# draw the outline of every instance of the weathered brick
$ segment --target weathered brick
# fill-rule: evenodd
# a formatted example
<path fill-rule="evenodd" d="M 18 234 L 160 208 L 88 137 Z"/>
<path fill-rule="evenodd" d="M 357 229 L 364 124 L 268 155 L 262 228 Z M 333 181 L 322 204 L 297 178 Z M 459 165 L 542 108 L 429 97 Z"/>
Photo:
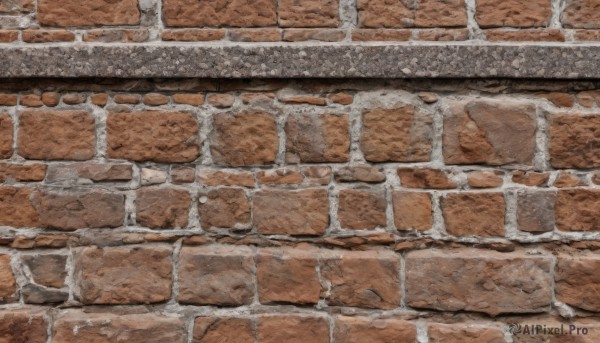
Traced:
<path fill-rule="evenodd" d="M 255 342 L 255 335 L 253 322 L 252 318 L 225 317 L 206 317 L 202 316 L 196 318 L 194 322 L 193 336 L 192 343 L 250 343 Z"/>
<path fill-rule="evenodd" d="M 14 14 L 32 12 L 35 8 L 35 0 L 15 0 L 13 1 L 4 1 L 0 2 L 0 13 L 7 14 Z"/>
<path fill-rule="evenodd" d="M 513 173 L 512 180 L 513 182 L 521 184 L 532 187 L 544 187 L 548 185 L 548 181 L 550 176 L 550 174 L 546 172 L 524 171 L 515 171 Z"/>
<path fill-rule="evenodd" d="M 561 114 L 551 116 L 549 129 L 550 137 L 549 143 L 550 161 L 551 165 L 555 168 L 596 168 L 600 167 L 600 136 L 598 133 L 598 127 L 600 127 L 600 115 L 583 115 Z"/>
<path fill-rule="evenodd" d="M 256 193 L 253 198 L 253 220 L 259 233 L 264 234 L 316 235 L 324 234 L 329 224 L 329 207 L 327 191 L 322 189 L 308 189 L 297 191 L 284 191 L 266 190 Z"/>
<path fill-rule="evenodd" d="M 101 93 L 99 94 L 95 94 L 91 96 L 91 103 L 97 106 L 103 107 L 107 104 L 109 96 L 105 93 Z"/>
<path fill-rule="evenodd" d="M 470 311 L 487 313 L 493 316 L 504 313 L 535 313 L 548 311 L 552 300 L 551 258 L 547 256 L 531 255 L 522 252 L 508 253 L 471 249 L 451 250 L 447 251 L 428 249 L 409 253 L 406 258 L 406 302 L 410 307 L 433 309 L 441 311 Z"/>
<path fill-rule="evenodd" d="M 123 225 L 125 214 L 125 200 L 124 195 L 106 191 L 96 190 L 91 191 L 76 191 L 68 192 L 45 191 L 35 192 L 32 197 L 32 202 L 39 214 L 39 218 L 42 226 L 48 228 L 63 230 L 74 230 L 84 228 L 113 228 Z"/>
<path fill-rule="evenodd" d="M 334 103 L 344 105 L 349 105 L 353 103 L 354 97 L 353 95 L 346 92 L 339 92 L 335 93 L 331 93 L 326 97 L 331 100 Z"/>
<path fill-rule="evenodd" d="M 232 29 L 228 31 L 228 36 L 231 41 L 240 42 L 274 42 L 281 41 L 282 37 L 281 29 L 273 28 L 261 28 L 259 29 Z"/>
<path fill-rule="evenodd" d="M 140 13 L 137 0 L 119 0 L 115 1 L 107 0 L 97 0 L 83 1 L 71 0 L 39 0 L 37 17 L 41 24 L 46 26 L 69 27 L 109 25 L 136 25 L 140 23 Z"/>
<path fill-rule="evenodd" d="M 133 174 L 132 165 L 128 164 L 104 163 L 72 163 L 70 164 L 52 164 L 48 166 L 46 181 L 50 183 L 63 182 L 75 182 L 82 179 L 89 180 L 96 182 L 105 182 L 128 181 L 132 180 Z"/>
<path fill-rule="evenodd" d="M 349 306 L 385 309 L 392 309 L 400 306 L 400 283 L 399 279 L 400 261 L 399 257 L 393 253 L 382 251 L 325 251 L 321 259 L 321 278 L 329 285 L 325 297 L 330 306 Z"/>
<path fill-rule="evenodd" d="M 28 255 L 22 256 L 23 263 L 27 266 L 35 283 L 41 285 L 49 287 L 60 288 L 65 285 L 65 279 L 67 275 L 66 265 L 67 261 L 67 255 L 45 254 L 40 254 L 38 255 Z"/>
<path fill-rule="evenodd" d="M 273 303 L 316 304 L 319 300 L 321 291 L 322 291 L 317 271 L 317 257 L 314 251 L 310 250 L 290 249 L 261 249 L 256 259 L 257 263 L 256 275 L 258 286 L 259 301 L 264 304 Z"/>
<path fill-rule="evenodd" d="M 0 159 L 6 159 L 11 157 L 13 153 L 13 122 L 12 118 L 8 115 L 4 114 L 0 114 Z"/>
<path fill-rule="evenodd" d="M 118 94 L 113 97 L 114 102 L 118 104 L 130 104 L 132 105 L 140 103 L 141 98 L 139 95 L 133 94 Z"/>
<path fill-rule="evenodd" d="M 201 247 L 184 247 L 181 252 L 178 270 L 178 276 L 180 284 L 179 289 L 178 301 L 186 304 L 209 305 L 221 305 L 228 306 L 250 304 L 254 298 L 255 288 L 252 275 L 254 268 L 253 254 L 250 248 L 241 246 L 205 246 Z"/>
<path fill-rule="evenodd" d="M 0 30 L 0 43 L 9 43 L 17 41 L 19 37 L 19 31 L 15 30 Z M 1 3 L 0 6 L 2 6 Z"/>
<path fill-rule="evenodd" d="M 265 171 L 259 171 L 256 175 L 257 179 L 260 184 L 273 185 L 293 185 L 300 184 L 304 181 L 304 176 L 301 172 L 287 168 L 281 168 L 277 169 L 273 169 Z"/>
<path fill-rule="evenodd" d="M 189 167 L 185 166 L 173 166 L 170 171 L 171 182 L 175 184 L 179 184 L 192 183 L 195 181 L 196 175 L 196 169 L 192 166 Z"/>
<path fill-rule="evenodd" d="M 199 125 L 192 114 L 183 112 L 148 111 L 144 112 L 120 113 L 109 113 L 107 120 L 107 154 L 109 158 L 126 159 L 136 161 L 150 161 L 168 163 L 192 162 L 200 156 L 199 135 Z"/>
<path fill-rule="evenodd" d="M 449 179 L 447 171 L 427 168 L 399 168 L 397 172 L 399 176 L 402 186 L 409 188 L 445 189 L 450 189 L 458 187 L 455 182 Z"/>
<path fill-rule="evenodd" d="M 213 159 L 216 164 L 236 167 L 241 166 L 270 164 L 274 162 L 278 151 L 279 140 L 274 116 L 266 112 L 248 111 L 237 113 L 219 113 L 214 116 L 214 128 L 210 138 L 210 148 Z"/>
<path fill-rule="evenodd" d="M 384 109 L 380 108 L 363 111 L 363 128 L 360 145 L 366 160 L 372 162 L 416 162 L 429 161 L 432 147 L 432 118 L 430 113 L 417 110 L 412 106 L 408 105 L 393 109 Z"/>
<path fill-rule="evenodd" d="M 334 177 L 337 182 L 355 182 L 378 183 L 383 182 L 387 179 L 382 168 L 368 165 L 364 164 L 366 165 L 361 165 L 344 167 L 336 171 Z"/>
<path fill-rule="evenodd" d="M 200 26 L 222 26 L 245 27 L 269 26 L 277 24 L 276 0 L 260 0 L 256 1 L 242 0 L 236 0 L 228 2 L 224 4 L 217 0 L 198 1 L 194 0 L 163 0 L 163 17 L 167 26 L 187 27 Z"/>
<path fill-rule="evenodd" d="M 566 38 L 563 32 L 558 29 L 529 29 L 515 30 L 494 29 L 490 30 L 485 30 L 485 36 L 488 41 L 500 41 L 523 42 L 564 42 Z"/>
<path fill-rule="evenodd" d="M 493 188 L 500 187 L 503 183 L 502 172 L 490 171 L 475 171 L 468 174 L 467 181 L 470 187 L 475 188 Z"/>
<path fill-rule="evenodd" d="M 430 193 L 394 191 L 393 196 L 393 206 L 395 227 L 399 230 L 413 230 L 424 231 L 429 230 L 432 226 L 432 201 Z"/>
<path fill-rule="evenodd" d="M 580 189 L 575 190 L 561 190 L 558 192 L 555 204 L 555 215 L 557 228 L 562 231 L 596 231 L 600 230 L 600 216 L 597 215 L 600 213 L 600 191 L 596 190 Z"/>
<path fill-rule="evenodd" d="M 152 106 L 159 106 L 167 104 L 169 101 L 169 97 L 165 95 L 158 93 L 148 93 L 143 96 L 142 101 L 145 105 Z"/>
<path fill-rule="evenodd" d="M 428 326 L 428 331 L 427 331 L 430 343 L 477 343 L 481 342 L 492 343 L 503 343 L 505 342 L 503 329 L 499 327 L 475 325 L 455 324 L 432 324 Z"/>
<path fill-rule="evenodd" d="M 127 30 L 107 30 L 101 29 L 103 30 L 94 30 L 86 31 L 83 37 L 83 41 L 88 42 L 147 42 L 150 38 L 150 33 L 147 29 Z"/>
<path fill-rule="evenodd" d="M 0 225 L 16 227 L 34 227 L 39 225 L 39 214 L 33 206 L 30 199 L 32 194 L 32 190 L 28 188 L 18 188 L 10 186 L 0 186 Z"/>
<path fill-rule="evenodd" d="M 464 0 L 448 0 L 444 1 L 434 0 L 421 0 L 416 10 L 415 25 L 417 27 L 466 27 L 467 23 L 467 12 Z"/>
<path fill-rule="evenodd" d="M 19 133 L 17 142 L 19 155 L 28 159 L 47 160 L 89 160 L 95 155 L 95 120 L 91 113 L 83 111 L 26 111 L 19 114 Z"/>
<path fill-rule="evenodd" d="M 507 0 L 503 1 L 487 0 L 476 0 L 476 13 L 475 17 L 480 27 L 502 27 L 506 26 L 519 27 L 533 27 L 548 26 L 552 13 L 552 7 L 551 0 L 535 0 L 526 2 L 518 0 Z"/>
<path fill-rule="evenodd" d="M 452 235 L 457 236 L 503 236 L 505 231 L 504 227 L 505 217 L 505 201 L 502 193 L 484 193 L 467 192 L 463 193 L 451 193 L 442 198 L 441 205 L 447 232 Z"/>
<path fill-rule="evenodd" d="M 20 182 L 43 181 L 45 176 L 47 166 L 44 164 L 22 164 L 4 163 L 0 163 L 0 182 L 15 181 Z"/>
<path fill-rule="evenodd" d="M 333 341 L 337 343 L 360 343 L 367 342 L 390 343 L 400 343 L 404 342 L 408 343 L 417 342 L 417 330 L 415 324 L 403 320 L 395 319 L 376 319 L 364 317 L 338 317 L 335 322 L 335 328 L 333 336 Z"/>
<path fill-rule="evenodd" d="M 386 215 L 387 204 L 384 193 L 379 191 L 375 191 L 352 189 L 345 189 L 340 191 L 339 195 L 338 216 L 341 227 L 356 230 L 371 230 L 380 227 L 385 227 L 387 222 Z"/>
<path fill-rule="evenodd" d="M 201 171 L 198 178 L 200 183 L 207 186 L 233 186 L 254 187 L 254 175 L 250 172 L 237 172 L 215 171 Z"/>
<path fill-rule="evenodd" d="M 209 191 L 206 195 L 206 200 L 200 198 L 199 207 L 200 221 L 204 229 L 209 229 L 214 227 L 219 228 L 233 228 L 239 225 L 247 225 L 250 221 L 250 203 L 244 190 L 237 188 L 221 188 Z"/>
<path fill-rule="evenodd" d="M 535 112 L 535 106 L 526 103 L 494 100 L 475 100 L 473 101 L 452 103 L 444 118 L 443 149 L 444 160 L 448 164 L 487 164 L 491 165 L 518 164 L 531 164 L 535 149 L 535 133 L 536 129 Z"/>
<path fill-rule="evenodd" d="M 20 105 L 28 107 L 41 107 L 45 104 L 42 101 L 41 96 L 38 94 L 25 94 L 20 97 Z"/>
<path fill-rule="evenodd" d="M 417 39 L 423 41 L 464 41 L 469 39 L 469 29 L 428 29 L 426 30 L 421 30 L 418 32 Z"/>
<path fill-rule="evenodd" d="M 338 0 L 310 0 L 299 2 L 292 0 L 280 0 L 278 8 L 279 20 L 279 25 L 283 27 L 337 27 L 339 23 L 338 12 Z"/>
<path fill-rule="evenodd" d="M 3 303 L 12 302 L 17 299 L 16 294 L 17 289 L 17 285 L 16 280 L 12 268 L 10 264 L 11 255 L 0 255 L 0 302 Z"/>
<path fill-rule="evenodd" d="M 307 342 L 316 343 L 329 343 L 329 323 L 325 318 L 319 317 L 300 316 L 292 315 L 281 315 L 279 316 L 262 316 L 257 319 L 258 341 L 262 343 L 278 343 L 282 342 L 291 343 L 303 343 Z"/>
<path fill-rule="evenodd" d="M 410 40 L 412 36 L 412 31 L 405 29 L 356 29 L 352 31 L 352 41 L 406 41 Z"/>
<path fill-rule="evenodd" d="M 218 93 L 216 94 L 209 94 L 207 97 L 207 102 L 211 105 L 217 108 L 226 108 L 230 107 L 234 104 L 235 100 L 235 96 L 231 94 L 222 94 Z"/>
<path fill-rule="evenodd" d="M 554 230 L 555 223 L 554 206 L 556 195 L 554 192 L 519 192 L 517 200 L 517 222 L 519 230 L 529 232 L 546 232 Z"/>
<path fill-rule="evenodd" d="M 415 17 L 414 13 L 406 4 L 406 2 L 398 0 L 358 0 L 357 4 L 359 25 L 363 27 L 369 27 L 373 28 L 384 27 L 388 28 L 405 27 L 409 27 L 414 25 Z"/>
<path fill-rule="evenodd" d="M 0 93 L 0 106 L 13 106 L 17 105 L 18 98 L 16 94 L 12 94 Z"/>
<path fill-rule="evenodd" d="M 194 106 L 198 106 L 203 104 L 205 100 L 205 96 L 202 94 L 194 94 L 178 93 L 180 94 L 175 94 L 171 97 L 175 103 L 189 105 Z"/>
<path fill-rule="evenodd" d="M 176 30 L 166 30 L 162 32 L 161 37 L 163 41 L 172 41 L 193 42 L 214 41 L 218 40 L 222 40 L 225 36 L 226 31 L 222 29 L 178 29 Z"/>
<path fill-rule="evenodd" d="M 345 37 L 345 31 L 340 29 L 284 29 L 282 40 L 286 42 L 314 41 L 333 42 L 342 41 Z M 293 104 L 306 103 L 321 106 L 325 106 L 325 101 L 322 99 L 312 97 L 294 97 L 283 101 L 284 103 Z"/>
<path fill-rule="evenodd" d="M 27 43 L 41 43 L 64 42 L 73 42 L 75 39 L 75 34 L 72 32 L 64 30 L 40 30 L 36 29 L 34 30 L 24 30 L 22 33 L 22 40 Z"/>
<path fill-rule="evenodd" d="M 88 247 L 80 249 L 75 255 L 75 264 L 76 298 L 84 304 L 147 304 L 163 302 L 171 297 L 172 278 L 171 248 L 163 246 L 146 246 L 144 247 L 114 247 L 106 248 Z"/>
<path fill-rule="evenodd" d="M 35 308 L 24 308 L 20 309 L 6 309 L 0 312 L 0 335 L 3 343 L 45 343 L 47 340 L 48 318 L 42 310 Z"/>
<path fill-rule="evenodd" d="M 188 224 L 188 214 L 191 202 L 191 197 L 187 190 L 170 188 L 145 187 L 140 189 L 136 192 L 137 196 L 135 201 L 136 211 L 136 221 L 141 225 L 146 227 L 166 229 L 171 228 L 186 228 Z"/>
<path fill-rule="evenodd" d="M 303 167 L 301 170 L 305 178 L 305 182 L 310 185 L 326 185 L 330 183 L 332 171 L 331 167 L 325 166 L 311 166 L 307 167 Z"/>
<path fill-rule="evenodd" d="M 559 188 L 564 188 L 580 186 L 584 184 L 584 183 L 580 175 L 574 174 L 567 172 L 560 172 L 558 176 L 555 180 L 553 186 Z"/>
<path fill-rule="evenodd" d="M 600 255 L 593 253 L 580 252 L 572 254 L 563 253 L 558 256 L 555 279 L 556 285 L 556 299 L 569 305 L 589 311 L 600 312 L 600 295 L 597 291 L 598 284 L 600 283 L 600 277 L 597 272 L 600 267 Z"/>
<path fill-rule="evenodd" d="M 59 315 L 54 324 L 53 331 L 53 343 L 87 342 L 117 342 L 140 343 L 156 343 L 167 342 L 184 343 L 186 325 L 183 319 L 175 316 L 166 316 L 148 313 L 138 314 L 98 313 L 89 313 L 79 310 L 66 310 Z"/>
<path fill-rule="evenodd" d="M 568 28 L 580 28 L 595 29 L 600 28 L 600 1 L 596 0 L 566 0 L 566 6 L 561 15 L 561 21 L 564 26 Z"/>
<path fill-rule="evenodd" d="M 323 115 L 298 114 L 289 116 L 285 126 L 286 138 L 286 161 L 289 163 L 314 163 L 337 162 L 346 162 L 349 158 L 350 139 L 349 134 L 349 122 L 348 115 L 337 115 L 329 114 Z"/>
<path fill-rule="evenodd" d="M 278 100 L 286 104 L 290 104 L 295 105 L 301 104 L 321 106 L 326 106 L 327 103 L 325 99 L 317 96 L 303 95 L 294 96 L 290 96 L 280 95 Z M 312 31 L 318 31 L 317 29 Z"/>

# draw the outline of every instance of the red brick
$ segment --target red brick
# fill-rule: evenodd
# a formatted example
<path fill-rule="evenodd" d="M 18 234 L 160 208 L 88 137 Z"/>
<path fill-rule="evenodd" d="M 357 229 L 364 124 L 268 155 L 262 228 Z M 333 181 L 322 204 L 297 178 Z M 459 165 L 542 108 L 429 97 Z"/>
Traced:
<path fill-rule="evenodd" d="M 253 322 L 252 318 L 223 317 L 206 317 L 202 316 L 196 318 L 194 322 L 193 336 L 192 343 L 250 343 L 255 342 L 255 335 Z"/>
<path fill-rule="evenodd" d="M 198 106 L 203 104 L 205 100 L 205 98 L 203 94 L 191 94 L 182 93 L 178 94 L 173 94 L 172 98 L 175 103 L 189 105 L 194 106 Z"/>
<path fill-rule="evenodd" d="M 548 29 L 536 30 L 532 29 L 518 30 L 510 30 L 495 29 L 491 30 L 484 30 L 487 41 L 502 41 L 525 42 L 529 41 L 540 42 L 565 42 L 565 36 L 563 32 L 558 29 Z"/>
<path fill-rule="evenodd" d="M 504 333 L 501 327 L 496 327 L 476 325 L 453 324 L 432 324 L 428 326 L 428 335 L 430 343 L 477 343 L 481 342 L 494 343 L 505 343 Z"/>
<path fill-rule="evenodd" d="M 0 303 L 14 302 L 17 298 L 16 293 L 17 289 L 17 285 L 15 277 L 12 268 L 10 264 L 11 255 L 0 255 Z"/>
<path fill-rule="evenodd" d="M 339 29 L 285 29 L 283 32 L 283 41 L 289 42 L 310 41 L 336 42 L 341 41 L 345 38 L 346 35 L 344 31 Z"/>
<path fill-rule="evenodd" d="M 12 94 L 0 93 L 0 106 L 13 106 L 17 105 L 17 96 L 16 94 Z"/>
<path fill-rule="evenodd" d="M 0 30 L 0 43 L 9 43 L 17 41 L 19 36 L 19 31 L 13 30 Z"/>
<path fill-rule="evenodd" d="M 109 30 L 94 30 L 86 31 L 83 37 L 83 41 L 88 42 L 147 42 L 150 38 L 150 33 L 147 29 L 129 30 L 116 30 L 113 29 Z"/>
<path fill-rule="evenodd" d="M 406 41 L 410 40 L 412 36 L 412 32 L 410 30 L 382 29 L 356 29 L 352 31 L 352 40 L 355 41 Z"/>
<path fill-rule="evenodd" d="M 274 26 L 277 20 L 276 5 L 276 0 L 260 0 L 256 1 L 240 0 L 235 0 L 224 4 L 216 0 L 201 1 L 191 0 L 163 0 L 163 17 L 167 26 L 187 27 L 212 26 L 252 27 L 263 26 Z"/>
<path fill-rule="evenodd" d="M 163 31 L 161 36 L 163 41 L 175 41 L 194 42 L 209 41 L 222 40 L 225 36 L 225 30 L 219 29 L 181 29 L 177 30 L 167 30 Z"/>
<path fill-rule="evenodd" d="M 476 13 L 475 18 L 481 28 L 510 26 L 515 27 L 535 27 L 548 26 L 552 15 L 552 9 L 551 0 L 534 0 L 525 2 L 518 0 L 507 0 L 503 1 L 489 0 L 476 0 Z"/>
<path fill-rule="evenodd" d="M 395 191 L 393 194 L 393 206 L 395 227 L 399 230 L 412 230 L 425 231 L 432 228 L 432 202 L 431 195 L 428 193 Z"/>
<path fill-rule="evenodd" d="M 555 206 L 556 225 L 559 230 L 564 231 L 596 231 L 600 230 L 600 216 L 597 215 L 600 213 L 600 191 L 588 189 L 578 189 L 574 190 L 560 190 L 557 195 Z"/>
<path fill-rule="evenodd" d="M 342 228 L 357 230 L 371 230 L 380 227 L 385 227 L 387 222 L 386 215 L 387 202 L 383 192 L 353 189 L 345 189 L 340 191 L 339 195 L 338 216 Z"/>
<path fill-rule="evenodd" d="M 262 316 L 258 318 L 258 341 L 262 343 L 279 343 L 283 342 L 290 343 L 303 343 L 307 342 L 316 343 L 329 343 L 329 323 L 325 318 L 317 317 L 300 316 L 292 315 L 282 315 L 280 316 Z"/>
<path fill-rule="evenodd" d="M 550 138 L 549 142 L 550 162 L 554 168 L 595 168 L 600 167 L 600 149 L 598 149 L 600 142 L 600 137 L 597 133 L 597 130 L 600 125 L 600 115 L 583 115 L 559 114 L 551 116 L 549 131 Z"/>
<path fill-rule="evenodd" d="M 417 168 L 399 168 L 397 172 L 399 176 L 402 186 L 409 188 L 445 189 L 450 189 L 458 187 L 455 182 L 449 179 L 447 171 L 427 168 L 415 169 Z"/>
<path fill-rule="evenodd" d="M 339 23 L 338 12 L 339 14 L 339 8 L 338 0 L 308 0 L 300 2 L 292 0 L 280 0 L 278 8 L 279 20 L 280 27 L 337 27 Z"/>
<path fill-rule="evenodd" d="M 207 193 L 205 202 L 201 197 L 199 207 L 200 221 L 204 229 L 209 229 L 214 227 L 219 228 L 234 228 L 239 225 L 247 225 L 250 221 L 250 203 L 244 190 L 237 188 L 220 188 L 212 190 Z"/>
<path fill-rule="evenodd" d="M 322 115 L 298 114 L 289 116 L 285 126 L 286 138 L 286 161 L 289 163 L 308 163 L 345 162 L 349 159 L 350 140 L 349 129 L 349 120 L 348 115 L 340 115 L 328 114 Z"/>
<path fill-rule="evenodd" d="M 105 0 L 77 1 L 79 0 L 39 0 L 38 7 L 38 18 L 41 24 L 47 26 L 70 27 L 110 25 L 136 25 L 140 23 L 140 13 L 137 0 L 121 0 L 117 1 Z"/>
<path fill-rule="evenodd" d="M 142 100 L 145 105 L 152 106 L 159 106 L 167 104 L 169 101 L 169 97 L 162 94 L 156 93 L 149 93 L 144 95 Z"/>
<path fill-rule="evenodd" d="M 359 26 L 364 27 L 376 28 L 385 27 L 387 28 L 410 27 L 414 25 L 415 14 L 406 4 L 404 1 L 369 0 L 368 0 L 358 0 L 357 5 Z"/>
<path fill-rule="evenodd" d="M 469 186 L 475 188 L 493 188 L 500 187 L 503 183 L 502 172 L 488 171 L 475 171 L 468 174 L 467 177 Z"/>
<path fill-rule="evenodd" d="M 572 254 L 563 253 L 558 256 L 555 279 L 556 285 L 556 296 L 557 300 L 572 306 L 589 311 L 600 312 L 600 295 L 597 291 L 597 287 L 600 282 L 600 278 L 597 273 L 598 268 L 600 268 L 600 255 L 588 252 L 577 252 Z"/>
<path fill-rule="evenodd" d="M 133 172 L 132 165 L 128 164 L 106 163 L 88 163 L 50 164 L 46 178 L 47 183 L 67 182 L 71 182 L 75 183 L 83 179 L 95 182 L 121 182 L 133 180 Z"/>
<path fill-rule="evenodd" d="M 28 188 L 20 188 L 9 186 L 0 186 L 0 225 L 4 226 L 21 227 L 34 227 L 40 224 L 38 212 L 31 202 L 32 190 Z"/>
<path fill-rule="evenodd" d="M 452 235 L 457 236 L 481 236 L 485 237 L 498 236 L 503 236 L 505 231 L 504 227 L 505 217 L 505 201 L 502 193 L 484 193 L 466 192 L 464 193 L 451 193 L 442 198 L 441 205 L 447 232 Z"/>
<path fill-rule="evenodd" d="M 596 0 L 570 0 L 566 2 L 566 6 L 561 15 L 561 21 L 564 26 L 568 28 L 578 28 L 595 29 L 600 28 L 600 2 Z"/>
<path fill-rule="evenodd" d="M 47 340 L 48 318 L 43 309 L 33 308 L 23 308 L 21 309 L 6 309 L 0 312 L 0 336 L 3 342 L 10 343 L 45 343 Z"/>
<path fill-rule="evenodd" d="M 135 202 L 136 208 L 136 221 L 142 226 L 153 228 L 169 229 L 170 228 L 186 228 L 188 224 L 188 214 L 191 202 L 191 197 L 187 190 L 181 189 L 150 187 L 146 187 L 138 190 Z"/>
<path fill-rule="evenodd" d="M 274 28 L 266 28 L 262 29 L 233 29 L 229 30 L 228 34 L 230 41 L 241 42 L 274 42 L 281 41 L 282 37 L 282 33 L 281 30 Z"/>
<path fill-rule="evenodd" d="M 19 182 L 23 182 L 40 181 L 44 180 L 45 175 L 47 166 L 44 164 L 24 164 L 2 163 L 0 161 L 0 182 L 5 182 L 11 180 Z"/>
<path fill-rule="evenodd" d="M 14 14 L 32 12 L 35 8 L 35 4 L 34 0 L 17 0 L 13 1 L 4 1 L 0 3 L 0 13 L 7 14 Z"/>
<path fill-rule="evenodd" d="M 201 171 L 198 178 L 200 183 L 207 186 L 233 186 L 254 187 L 254 175 L 250 172 L 237 172 L 215 171 Z"/>
<path fill-rule="evenodd" d="M 74 33 L 68 31 L 62 30 L 24 30 L 22 33 L 22 40 L 27 43 L 40 43 L 63 42 L 72 42 L 76 39 Z"/>
<path fill-rule="evenodd" d="M 304 176 L 301 172 L 294 170 L 286 168 L 281 168 L 279 169 L 273 169 L 265 171 L 259 171 L 257 174 L 257 179 L 260 184 L 273 185 L 295 185 L 300 184 L 304 181 Z"/>
<path fill-rule="evenodd" d="M 519 192 L 517 199 L 517 222 L 519 230 L 529 232 L 548 232 L 554 230 L 555 224 L 554 206 L 556 195 L 554 192 Z"/>
<path fill-rule="evenodd" d="M 444 1 L 434 0 L 421 0 L 418 5 L 416 12 L 415 25 L 417 27 L 466 27 L 467 23 L 467 12 L 464 0 L 449 0 Z"/>
<path fill-rule="evenodd" d="M 468 29 L 430 29 L 428 30 L 420 30 L 418 33 L 417 39 L 423 41 L 464 41 L 469 39 L 469 33 Z"/>
<path fill-rule="evenodd" d="M 13 120 L 9 115 L 5 114 L 0 114 L 0 159 L 7 159 L 11 157 L 13 153 Z"/>
<path fill-rule="evenodd" d="M 417 342 L 417 330 L 415 324 L 403 320 L 395 319 L 382 319 L 362 317 L 338 317 L 335 322 L 335 330 L 333 336 L 333 341 L 341 343 L 358 343 L 371 342 L 386 343 Z"/>

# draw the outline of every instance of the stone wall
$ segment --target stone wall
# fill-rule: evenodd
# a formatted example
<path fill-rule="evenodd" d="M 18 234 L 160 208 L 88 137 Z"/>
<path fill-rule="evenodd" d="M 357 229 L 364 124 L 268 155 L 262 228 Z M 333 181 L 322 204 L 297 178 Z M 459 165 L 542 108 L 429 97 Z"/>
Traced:
<path fill-rule="evenodd" d="M 70 79 L 6 79 L 0 87 L 0 342 L 276 342 L 597 342 L 600 338 L 598 278 L 600 226 L 600 82 L 537 80 L 367 80 Z M 563 328 L 563 336 L 509 331 L 513 324 Z"/>
<path fill-rule="evenodd" d="M 596 0 L 504 0 L 314 0 L 126 0 L 1 0 L 0 5 L 0 43 L 99 42 L 202 41 L 263 42 L 276 42 L 321 41 L 326 42 L 363 41 L 503 41 L 572 42 L 600 40 L 600 2 Z"/>

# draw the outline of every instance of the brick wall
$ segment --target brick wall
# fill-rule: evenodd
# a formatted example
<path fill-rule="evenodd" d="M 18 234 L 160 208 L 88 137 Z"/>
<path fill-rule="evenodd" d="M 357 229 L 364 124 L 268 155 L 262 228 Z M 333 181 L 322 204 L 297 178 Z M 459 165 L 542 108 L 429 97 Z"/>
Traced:
<path fill-rule="evenodd" d="M 412 0 L 235 0 L 227 1 L 209 0 L 1 0 L 0 5 L 0 43 L 97 42 L 200 41 L 273 42 L 323 41 L 328 42 L 355 41 L 510 41 L 514 42 L 531 41 L 567 42 L 600 40 L 600 1 L 596 0 Z"/>
<path fill-rule="evenodd" d="M 0 89 L 0 342 L 351 342 L 597 342 L 600 338 L 598 279 L 600 215 L 600 84 L 592 82 L 477 80 L 162 80 L 23 80 L 4 81 Z M 510 323 L 586 328 L 586 336 L 510 335 Z"/>

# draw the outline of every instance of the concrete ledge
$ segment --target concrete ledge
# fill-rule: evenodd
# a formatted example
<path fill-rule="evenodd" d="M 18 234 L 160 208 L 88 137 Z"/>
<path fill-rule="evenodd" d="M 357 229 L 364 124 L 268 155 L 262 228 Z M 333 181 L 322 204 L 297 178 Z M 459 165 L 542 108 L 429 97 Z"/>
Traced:
<path fill-rule="evenodd" d="M 353 44 L 333 45 L 313 44 L 291 45 L 176 45 L 129 44 L 115 45 L 10 46 L 1 48 L 0 77 L 79 77 L 158 78 L 181 77 L 227 78 L 472 78 L 504 77 L 509 78 L 542 78 L 585 79 L 600 78 L 600 46 L 482 45 L 447 44 L 443 45 L 359 45 Z"/>

